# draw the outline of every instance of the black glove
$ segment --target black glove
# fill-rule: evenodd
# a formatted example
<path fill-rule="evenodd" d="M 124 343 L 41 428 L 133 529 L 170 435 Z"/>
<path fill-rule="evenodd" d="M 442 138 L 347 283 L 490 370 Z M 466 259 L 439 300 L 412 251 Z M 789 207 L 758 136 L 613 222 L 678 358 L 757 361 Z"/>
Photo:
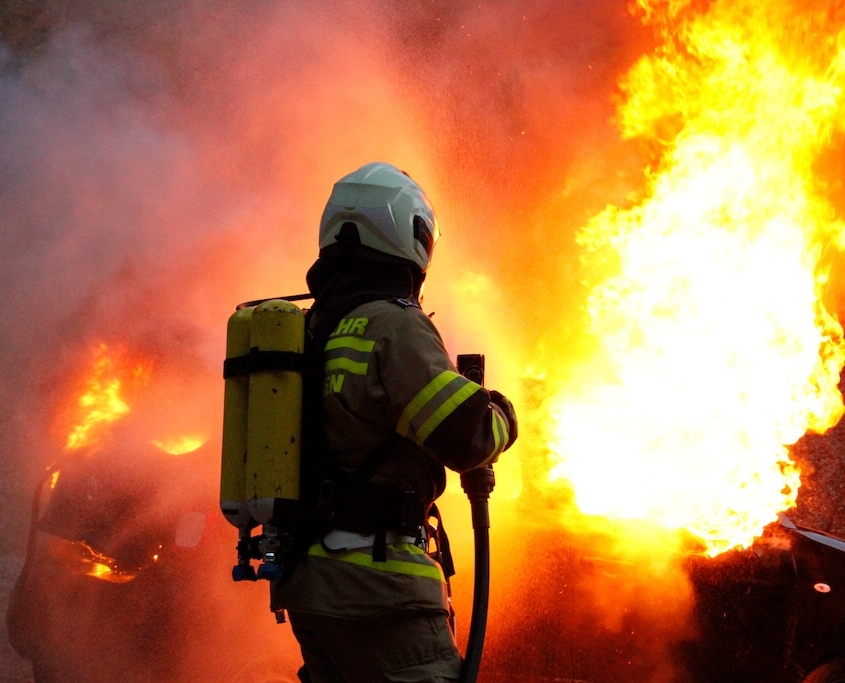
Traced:
<path fill-rule="evenodd" d="M 497 391 L 490 391 L 490 402 L 500 408 L 508 423 L 508 431 L 509 439 L 507 444 L 503 450 L 510 448 L 517 438 L 518 434 L 518 423 L 515 411 L 513 405 L 504 395 Z"/>

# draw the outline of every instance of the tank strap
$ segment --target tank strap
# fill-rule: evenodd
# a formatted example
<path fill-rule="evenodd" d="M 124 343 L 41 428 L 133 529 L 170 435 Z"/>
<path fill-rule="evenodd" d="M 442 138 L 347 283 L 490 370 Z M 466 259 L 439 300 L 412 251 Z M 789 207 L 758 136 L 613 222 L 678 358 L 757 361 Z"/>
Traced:
<path fill-rule="evenodd" d="M 246 355 L 224 359 L 223 374 L 224 379 L 251 374 L 255 372 L 272 371 L 288 371 L 303 372 L 305 368 L 305 361 L 304 354 L 292 351 L 261 350 L 253 349 Z"/>
<path fill-rule="evenodd" d="M 421 307 L 418 301 L 410 299 L 397 298 L 395 299 L 391 299 L 390 301 L 404 308 L 416 308 L 420 309 Z"/>

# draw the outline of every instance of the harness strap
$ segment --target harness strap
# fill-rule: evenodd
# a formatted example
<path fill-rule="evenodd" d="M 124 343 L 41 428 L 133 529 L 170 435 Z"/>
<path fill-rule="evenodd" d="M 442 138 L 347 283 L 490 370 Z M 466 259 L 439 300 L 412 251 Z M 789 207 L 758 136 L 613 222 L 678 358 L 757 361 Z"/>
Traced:
<path fill-rule="evenodd" d="M 322 488 L 324 492 L 330 489 L 332 494 L 323 500 L 322 505 L 326 508 L 324 518 L 328 524 L 326 528 L 336 528 L 358 533 L 369 534 L 381 530 L 397 531 L 402 534 L 417 536 L 427 518 L 425 501 L 414 491 L 403 491 L 392 486 L 382 485 L 369 482 L 350 482 L 341 478 L 334 480 L 324 480 Z"/>
<path fill-rule="evenodd" d="M 254 349 L 245 355 L 224 359 L 223 374 L 224 379 L 246 375 L 256 372 L 271 371 L 288 371 L 303 372 L 305 368 L 305 361 L 304 354 L 292 351 L 260 350 Z"/>

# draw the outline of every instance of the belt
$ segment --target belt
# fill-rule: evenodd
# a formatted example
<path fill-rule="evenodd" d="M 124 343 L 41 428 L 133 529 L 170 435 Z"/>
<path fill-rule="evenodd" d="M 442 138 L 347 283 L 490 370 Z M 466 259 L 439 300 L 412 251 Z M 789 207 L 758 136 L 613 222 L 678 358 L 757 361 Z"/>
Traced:
<path fill-rule="evenodd" d="M 340 551 L 346 549 L 352 549 L 369 548 L 373 546 L 375 541 L 375 534 L 364 534 L 338 529 L 332 529 L 322 537 L 322 544 L 329 550 Z M 420 538 L 424 538 L 422 534 L 414 536 L 404 535 L 394 531 L 386 531 L 385 538 L 385 544 L 406 543 L 417 545 Z"/>

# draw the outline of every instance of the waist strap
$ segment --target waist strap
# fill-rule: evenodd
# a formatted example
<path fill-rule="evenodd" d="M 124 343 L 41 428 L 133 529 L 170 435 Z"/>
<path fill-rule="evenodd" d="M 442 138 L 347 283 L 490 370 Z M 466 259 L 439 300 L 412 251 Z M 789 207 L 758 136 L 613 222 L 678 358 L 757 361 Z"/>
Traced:
<path fill-rule="evenodd" d="M 319 509 L 326 523 L 323 527 L 329 529 L 338 528 L 365 535 L 395 530 L 406 536 L 415 536 L 426 522 L 427 504 L 415 493 L 369 482 L 358 482 L 348 479 L 339 478 L 334 480 L 324 480 L 321 485 Z"/>
<path fill-rule="evenodd" d="M 334 528 L 322 536 L 322 546 L 330 552 L 339 552 L 345 550 L 368 548 L 373 547 L 377 541 L 376 534 L 363 534 Z M 405 543 L 418 546 L 421 542 L 421 529 L 419 534 L 415 536 L 403 534 L 397 531 L 385 531 L 384 543 L 388 544 Z"/>

